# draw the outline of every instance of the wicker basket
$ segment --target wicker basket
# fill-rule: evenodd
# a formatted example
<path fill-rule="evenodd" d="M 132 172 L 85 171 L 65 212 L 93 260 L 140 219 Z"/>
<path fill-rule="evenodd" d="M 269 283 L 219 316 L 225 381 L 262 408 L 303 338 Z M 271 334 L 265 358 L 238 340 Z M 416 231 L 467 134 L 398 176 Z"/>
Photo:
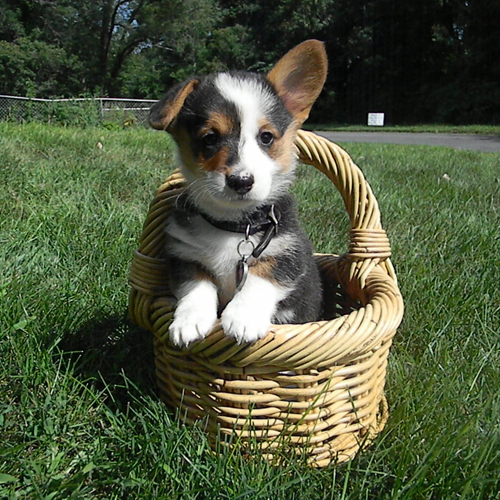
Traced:
<path fill-rule="evenodd" d="M 218 322 L 207 338 L 192 345 L 186 350 L 179 350 L 169 342 L 168 329 L 172 319 L 174 303 L 170 295 L 166 267 L 160 257 L 164 241 L 164 223 L 184 185 L 184 178 L 176 171 L 159 189 L 146 219 L 139 249 L 135 254 L 131 269 L 130 313 L 133 321 L 154 333 L 157 376 L 162 399 L 189 421 L 205 417 L 210 437 L 229 435 L 244 443 L 257 443 L 271 459 L 281 447 L 291 445 L 304 454 L 311 465 L 322 466 L 347 460 L 373 439 L 384 426 L 388 415 L 386 401 L 383 393 L 389 347 L 403 314 L 403 303 L 390 259 L 390 244 L 381 226 L 378 205 L 366 180 L 345 151 L 327 140 L 309 132 L 300 131 L 296 143 L 301 161 L 316 167 L 331 180 L 342 195 L 351 223 L 349 251 L 341 256 L 317 254 L 324 286 L 325 320 L 301 325 L 273 325 L 266 337 L 251 345 L 239 345 L 225 336 Z"/>

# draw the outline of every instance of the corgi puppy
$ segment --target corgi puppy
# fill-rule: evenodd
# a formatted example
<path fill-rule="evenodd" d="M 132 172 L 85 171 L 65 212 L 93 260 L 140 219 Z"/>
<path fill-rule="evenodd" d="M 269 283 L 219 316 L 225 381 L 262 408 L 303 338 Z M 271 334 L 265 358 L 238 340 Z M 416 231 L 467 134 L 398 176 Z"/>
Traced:
<path fill-rule="evenodd" d="M 225 334 L 240 342 L 253 342 L 265 336 L 271 324 L 301 323 L 319 320 L 322 299 L 320 278 L 312 253 L 312 246 L 299 225 L 295 205 L 288 189 L 293 179 L 296 156 L 294 145 L 297 131 L 306 119 L 325 82 L 327 69 L 326 53 L 321 41 L 309 40 L 292 49 L 266 75 L 246 72 L 225 72 L 192 78 L 177 85 L 150 109 L 150 123 L 154 128 L 169 131 L 178 146 L 181 169 L 187 184 L 167 222 L 165 257 L 169 265 L 171 290 L 178 302 L 169 331 L 173 344 L 183 347 L 206 336 L 219 317 Z"/>

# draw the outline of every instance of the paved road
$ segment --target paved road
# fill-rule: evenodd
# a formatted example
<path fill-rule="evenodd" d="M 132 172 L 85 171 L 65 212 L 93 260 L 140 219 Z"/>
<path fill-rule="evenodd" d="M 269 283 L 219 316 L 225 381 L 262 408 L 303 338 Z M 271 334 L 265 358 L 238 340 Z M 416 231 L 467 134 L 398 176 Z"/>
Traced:
<path fill-rule="evenodd" d="M 436 146 L 444 146 L 459 150 L 472 150 L 486 152 L 500 152 L 500 136 L 468 134 L 417 133 L 389 132 L 316 132 L 334 142 L 350 142 L 381 143 Z"/>

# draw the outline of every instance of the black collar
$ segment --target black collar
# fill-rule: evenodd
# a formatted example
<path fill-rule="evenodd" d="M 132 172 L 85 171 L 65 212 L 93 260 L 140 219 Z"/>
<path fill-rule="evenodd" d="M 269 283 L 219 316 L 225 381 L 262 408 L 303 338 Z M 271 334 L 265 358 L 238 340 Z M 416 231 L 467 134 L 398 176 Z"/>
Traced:
<path fill-rule="evenodd" d="M 213 226 L 219 229 L 231 232 L 244 234 L 251 236 L 262 231 L 266 231 L 271 227 L 278 227 L 281 215 L 276 209 L 274 204 L 260 207 L 255 211 L 248 215 L 244 219 L 237 221 L 223 221 L 215 219 L 208 215 L 200 211 L 197 212 L 208 222 Z"/>
<path fill-rule="evenodd" d="M 187 196 L 183 195 L 181 203 L 186 211 L 190 213 L 202 216 L 208 223 L 217 228 L 225 231 L 243 234 L 250 236 L 262 231 L 266 231 L 273 227 L 276 233 L 281 218 L 281 214 L 274 204 L 263 205 L 251 213 L 246 215 L 241 219 L 236 221 L 226 220 L 218 220 L 203 212 L 191 202 Z"/>
<path fill-rule="evenodd" d="M 251 255 L 255 258 L 259 257 L 269 245 L 272 239 L 278 232 L 279 225 L 281 218 L 281 213 L 273 204 L 260 207 L 240 221 L 220 221 L 202 212 L 189 201 L 187 197 L 183 200 L 184 208 L 189 212 L 198 214 L 213 226 L 221 230 L 243 234 L 246 241 L 251 236 L 259 232 L 265 232 L 260 241 L 254 248 Z"/>

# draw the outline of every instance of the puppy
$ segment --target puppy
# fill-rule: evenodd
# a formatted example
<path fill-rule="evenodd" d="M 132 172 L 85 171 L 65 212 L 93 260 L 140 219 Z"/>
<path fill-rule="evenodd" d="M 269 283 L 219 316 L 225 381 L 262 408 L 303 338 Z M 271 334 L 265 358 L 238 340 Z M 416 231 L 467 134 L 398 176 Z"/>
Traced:
<path fill-rule="evenodd" d="M 306 119 L 325 82 L 327 69 L 326 54 L 322 42 L 309 40 L 292 49 L 266 75 L 243 72 L 226 72 L 192 78 L 176 86 L 150 109 L 150 123 L 154 128 L 168 131 L 178 145 L 181 170 L 188 183 L 167 223 L 165 257 L 169 265 L 171 289 L 178 302 L 169 332 L 174 345 L 184 346 L 205 337 L 219 317 L 225 333 L 240 342 L 253 342 L 265 336 L 271 324 L 302 323 L 317 320 L 321 310 L 321 285 L 310 242 L 299 226 L 294 201 L 287 191 L 293 179 L 296 159 L 294 144 L 297 131 Z"/>

